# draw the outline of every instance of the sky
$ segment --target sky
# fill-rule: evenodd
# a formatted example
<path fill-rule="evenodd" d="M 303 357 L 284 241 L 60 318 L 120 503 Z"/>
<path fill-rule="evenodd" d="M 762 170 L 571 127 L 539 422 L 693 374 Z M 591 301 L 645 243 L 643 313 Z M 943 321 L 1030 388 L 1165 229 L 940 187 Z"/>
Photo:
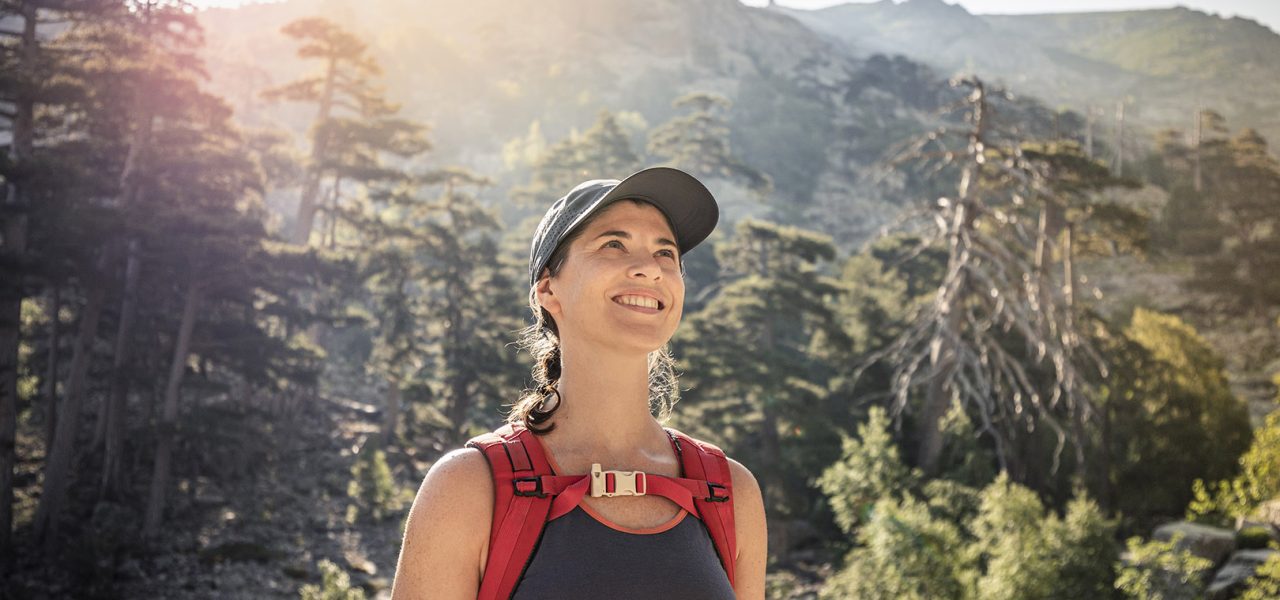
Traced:
<path fill-rule="evenodd" d="M 1033 13 L 1109 11 L 1152 8 L 1164 8 L 1180 5 L 1224 17 L 1241 16 L 1259 21 L 1275 31 L 1280 32 L 1280 1 L 1276 0 L 945 0 L 949 3 L 962 5 L 970 12 L 976 14 L 1020 14 Z M 780 5 L 803 9 L 813 9 L 844 3 L 848 0 L 776 0 Z M 193 0 L 193 4 L 203 7 L 239 5 L 254 0 Z M 766 5 L 768 0 L 741 0 L 744 4 L 758 6 Z"/>
<path fill-rule="evenodd" d="M 1225 17 L 1240 16 L 1257 21 L 1280 33 L 1280 1 L 1274 0 L 945 0 L 951 4 L 960 4 L 973 14 L 1014 14 L 1113 11 L 1139 9 L 1166 8 L 1178 5 Z M 845 3 L 849 0 L 776 0 L 778 4 L 793 8 L 812 9 Z M 767 4 L 767 0 L 742 0 L 744 4 L 759 6 Z"/>

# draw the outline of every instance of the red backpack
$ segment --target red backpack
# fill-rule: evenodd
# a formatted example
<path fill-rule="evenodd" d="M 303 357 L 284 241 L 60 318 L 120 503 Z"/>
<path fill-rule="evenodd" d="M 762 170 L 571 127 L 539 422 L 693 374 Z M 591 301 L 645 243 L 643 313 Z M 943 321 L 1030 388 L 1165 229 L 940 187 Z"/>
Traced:
<path fill-rule="evenodd" d="M 603 471 L 597 463 L 589 475 L 556 475 L 534 434 L 523 427 L 509 426 L 472 438 L 465 446 L 481 450 L 489 462 L 495 485 L 495 504 L 486 565 L 477 600 L 505 600 L 511 597 L 539 542 L 546 523 L 571 511 L 585 497 L 657 494 L 668 498 L 702 521 L 708 530 L 731 585 L 734 581 L 734 559 L 736 544 L 731 477 L 726 457 L 719 448 L 671 429 L 666 430 L 680 460 L 683 477 L 674 478 L 634 471 Z"/>

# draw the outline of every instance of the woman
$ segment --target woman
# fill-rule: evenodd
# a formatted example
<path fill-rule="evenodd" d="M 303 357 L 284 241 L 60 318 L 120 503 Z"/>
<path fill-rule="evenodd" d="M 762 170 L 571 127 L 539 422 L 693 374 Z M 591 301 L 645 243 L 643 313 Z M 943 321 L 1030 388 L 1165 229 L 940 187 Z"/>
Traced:
<path fill-rule="evenodd" d="M 666 347 L 680 321 L 684 299 L 682 256 L 709 235 L 719 216 L 712 195 L 690 175 L 671 168 L 651 168 L 620 181 L 599 179 L 581 184 L 549 208 L 535 234 L 530 257 L 530 303 L 537 323 L 526 332 L 526 344 L 539 362 L 534 372 L 540 386 L 517 403 L 502 434 L 445 455 L 430 468 L 411 508 L 393 588 L 393 598 L 470 599 L 493 593 L 498 568 L 485 577 L 490 560 L 499 560 L 510 581 L 498 596 L 521 600 L 555 598 L 763 599 L 766 552 L 765 516 L 759 486 L 749 471 L 736 461 L 720 459 L 732 481 L 712 482 L 714 468 L 691 475 L 688 468 L 717 450 L 660 426 L 675 381 Z M 552 474 L 515 481 L 504 459 L 521 439 L 536 463 L 544 456 Z M 495 528 L 494 521 L 518 512 L 526 528 L 536 521 L 526 553 L 506 552 L 508 524 Z M 547 521 L 524 516 L 533 503 L 550 512 Z M 730 489 L 731 503 L 715 497 L 715 488 Z M 614 489 L 615 477 L 632 485 L 630 490 Z M 717 522 L 715 510 L 729 512 Z M 521 492 L 520 483 L 537 486 Z M 713 491 L 691 494 L 680 489 Z"/>

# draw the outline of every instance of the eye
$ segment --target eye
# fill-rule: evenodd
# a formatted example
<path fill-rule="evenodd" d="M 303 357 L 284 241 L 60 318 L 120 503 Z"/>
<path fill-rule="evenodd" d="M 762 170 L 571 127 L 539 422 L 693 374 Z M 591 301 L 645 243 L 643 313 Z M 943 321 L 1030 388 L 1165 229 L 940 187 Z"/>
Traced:
<path fill-rule="evenodd" d="M 675 261 L 676 255 L 674 251 L 669 249 L 662 249 L 657 254 L 664 257 L 670 258 Z"/>
<path fill-rule="evenodd" d="M 611 247 L 621 249 L 625 249 L 625 247 L 621 241 L 614 239 L 609 241 L 602 245 L 602 249 L 603 248 Z"/>

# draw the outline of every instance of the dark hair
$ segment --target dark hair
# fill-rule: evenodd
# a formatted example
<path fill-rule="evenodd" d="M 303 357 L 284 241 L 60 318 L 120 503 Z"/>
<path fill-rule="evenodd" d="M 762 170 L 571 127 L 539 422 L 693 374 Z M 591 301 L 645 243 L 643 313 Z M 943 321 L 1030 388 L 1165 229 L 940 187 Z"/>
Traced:
<path fill-rule="evenodd" d="M 513 407 L 507 418 L 508 423 L 522 425 L 536 434 L 550 433 L 555 426 L 550 420 L 563 403 L 557 387 L 561 374 L 561 353 L 558 329 L 553 317 L 537 303 L 536 284 L 529 289 L 529 305 L 534 317 L 534 323 L 520 331 L 518 342 L 535 360 L 532 372 L 535 386 L 524 391 Z M 650 412 L 660 420 L 666 420 L 678 399 L 678 390 L 674 359 L 667 345 L 648 354 Z M 556 276 L 563 267 L 570 246 L 585 230 L 588 224 L 601 214 L 603 210 L 590 216 L 563 240 L 549 258 L 544 273 L 548 276 Z M 626 199 L 638 204 L 645 203 L 640 200 Z M 683 256 L 681 256 L 681 272 L 683 277 Z"/>

